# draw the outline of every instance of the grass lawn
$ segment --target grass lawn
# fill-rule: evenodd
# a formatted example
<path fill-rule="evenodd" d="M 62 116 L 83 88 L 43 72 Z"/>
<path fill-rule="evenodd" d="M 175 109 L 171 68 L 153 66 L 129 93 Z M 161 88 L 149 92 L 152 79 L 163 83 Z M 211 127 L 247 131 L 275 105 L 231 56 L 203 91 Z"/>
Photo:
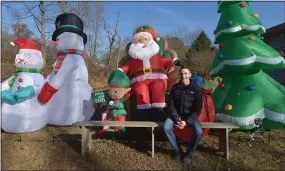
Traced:
<path fill-rule="evenodd" d="M 263 143 L 259 141 L 249 141 L 248 136 L 249 132 L 230 132 L 230 159 L 228 162 L 220 153 L 214 152 L 218 147 L 218 139 L 214 132 L 210 132 L 200 143 L 195 159 L 191 165 L 186 166 L 179 162 L 172 161 L 169 154 L 171 148 L 169 144 L 160 138 L 156 142 L 156 147 L 155 159 L 151 158 L 151 145 L 149 140 L 143 141 L 136 137 L 150 137 L 150 135 L 136 134 L 130 133 L 128 139 L 123 140 L 97 139 L 93 140 L 93 149 L 91 153 L 87 158 L 80 155 L 81 142 L 80 127 L 56 127 L 46 126 L 46 127 L 34 133 L 21 134 L 14 134 L 2 133 L 2 169 L 5 170 L 73 170 L 90 169 L 111 170 L 115 169 L 124 170 L 128 169 L 131 170 L 180 170 L 184 169 L 199 170 L 215 170 L 224 169 L 231 170 L 235 169 L 260 170 L 284 170 L 285 166 L 285 130 L 283 129 L 270 131 L 265 134 Z M 269 142 L 268 136 L 272 137 Z M 20 137 L 22 141 L 19 141 Z"/>

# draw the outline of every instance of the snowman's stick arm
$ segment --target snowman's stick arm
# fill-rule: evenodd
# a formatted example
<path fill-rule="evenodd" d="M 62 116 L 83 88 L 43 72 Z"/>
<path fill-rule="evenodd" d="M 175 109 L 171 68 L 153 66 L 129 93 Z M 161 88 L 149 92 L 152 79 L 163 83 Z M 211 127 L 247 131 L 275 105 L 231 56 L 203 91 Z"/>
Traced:
<path fill-rule="evenodd" d="M 8 78 L 8 79 L 1 83 L 1 91 L 8 90 L 9 90 L 9 81 L 15 76 L 12 76 Z"/>

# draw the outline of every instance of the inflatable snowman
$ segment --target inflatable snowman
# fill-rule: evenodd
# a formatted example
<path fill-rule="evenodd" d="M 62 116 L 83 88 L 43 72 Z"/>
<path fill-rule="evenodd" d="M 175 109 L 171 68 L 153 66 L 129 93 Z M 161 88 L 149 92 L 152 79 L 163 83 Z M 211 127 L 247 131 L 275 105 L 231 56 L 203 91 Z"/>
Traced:
<path fill-rule="evenodd" d="M 2 129 L 7 132 L 12 133 L 18 133 L 31 132 L 36 131 L 44 127 L 48 122 L 48 116 L 46 112 L 46 108 L 40 104 L 37 100 L 37 96 L 45 82 L 44 78 L 41 74 L 42 70 L 43 62 L 42 54 L 39 47 L 34 41 L 28 39 L 20 38 L 22 39 L 17 39 L 10 43 L 14 46 L 17 45 L 19 48 L 19 52 L 16 56 L 15 61 L 16 69 L 16 74 L 5 81 L 1 84 L 2 88 L 1 94 L 2 106 Z"/>
<path fill-rule="evenodd" d="M 57 59 L 53 71 L 49 75 L 46 82 L 41 91 L 37 99 L 43 104 L 47 104 L 50 118 L 49 124 L 63 126 L 67 126 L 79 121 L 90 120 L 95 110 L 93 107 L 91 97 L 92 89 L 88 82 L 88 72 L 84 60 L 84 45 L 87 41 L 87 37 L 83 30 L 83 22 L 79 17 L 71 13 L 66 13 L 59 15 L 56 19 L 56 27 L 51 40 L 56 41 L 57 55 Z"/>

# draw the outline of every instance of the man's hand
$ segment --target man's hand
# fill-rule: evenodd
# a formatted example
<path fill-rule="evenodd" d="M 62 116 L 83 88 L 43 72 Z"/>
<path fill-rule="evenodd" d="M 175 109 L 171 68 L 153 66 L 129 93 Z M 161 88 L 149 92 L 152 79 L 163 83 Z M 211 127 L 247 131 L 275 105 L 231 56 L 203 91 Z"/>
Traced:
<path fill-rule="evenodd" d="M 177 128 L 183 129 L 186 125 L 186 122 L 185 121 L 181 121 L 179 122 L 174 126 Z"/>

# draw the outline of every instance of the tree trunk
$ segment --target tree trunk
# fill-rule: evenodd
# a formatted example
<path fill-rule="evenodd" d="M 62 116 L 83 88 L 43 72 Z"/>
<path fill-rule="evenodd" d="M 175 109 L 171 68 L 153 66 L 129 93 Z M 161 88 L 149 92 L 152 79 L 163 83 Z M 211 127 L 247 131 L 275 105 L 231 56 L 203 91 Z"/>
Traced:
<path fill-rule="evenodd" d="M 121 38 L 118 34 L 118 44 L 117 55 L 116 68 L 118 68 L 119 61 L 120 57 L 119 58 L 120 54 L 121 42 Z"/>
<path fill-rule="evenodd" d="M 67 11 L 68 2 L 66 1 L 61 1 L 57 3 L 60 3 L 61 13 L 66 13 Z"/>
<path fill-rule="evenodd" d="M 95 30 L 95 36 L 93 48 L 94 59 L 98 60 L 97 59 L 97 42 L 99 35 L 99 26 L 96 25 Z"/>
<path fill-rule="evenodd" d="M 45 66 L 46 62 L 46 54 L 45 49 L 46 45 L 45 34 L 45 10 L 44 1 L 42 1 L 40 2 L 41 18 L 41 45 L 42 43 L 41 48 L 43 56 L 43 66 Z"/>
<path fill-rule="evenodd" d="M 111 63 L 112 50 L 112 46 L 114 45 L 110 45 L 109 50 L 108 58 L 107 63 L 107 68 L 108 66 L 107 71 L 107 75 L 108 77 L 110 73 Z"/>

